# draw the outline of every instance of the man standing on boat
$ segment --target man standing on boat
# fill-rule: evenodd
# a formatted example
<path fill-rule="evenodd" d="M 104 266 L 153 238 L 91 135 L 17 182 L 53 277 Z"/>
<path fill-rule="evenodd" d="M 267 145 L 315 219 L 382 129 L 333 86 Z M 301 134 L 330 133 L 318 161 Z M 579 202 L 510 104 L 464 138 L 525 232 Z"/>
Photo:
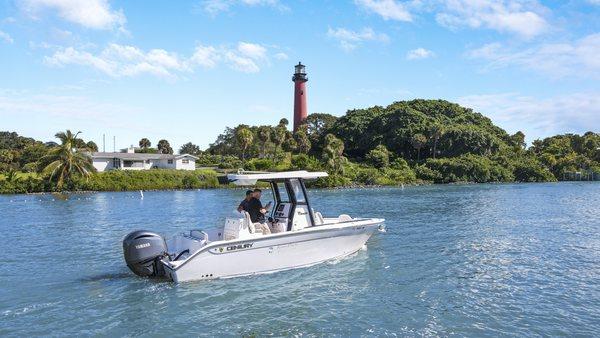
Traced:
<path fill-rule="evenodd" d="M 258 223 L 261 230 L 263 234 L 270 234 L 271 232 L 269 227 L 265 221 L 265 214 L 267 213 L 267 209 L 270 207 L 270 203 L 264 208 L 260 200 L 262 192 L 259 188 L 255 188 L 252 195 L 254 197 L 249 200 L 248 207 L 247 213 L 248 212 L 253 223 Z"/>
<path fill-rule="evenodd" d="M 251 190 L 247 190 L 246 192 L 246 196 L 244 200 L 242 200 L 237 209 L 238 213 L 239 212 L 245 211 L 248 212 L 249 208 L 249 204 L 253 197 L 253 191 Z"/>

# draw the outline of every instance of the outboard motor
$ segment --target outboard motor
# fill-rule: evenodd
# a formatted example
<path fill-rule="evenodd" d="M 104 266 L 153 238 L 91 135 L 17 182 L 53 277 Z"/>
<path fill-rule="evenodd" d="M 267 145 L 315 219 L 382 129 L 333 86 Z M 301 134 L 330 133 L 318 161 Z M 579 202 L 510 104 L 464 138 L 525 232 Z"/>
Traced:
<path fill-rule="evenodd" d="M 145 277 L 154 277 L 163 276 L 165 272 L 161 260 L 169 258 L 167 251 L 167 246 L 164 238 L 158 234 L 144 230 L 139 230 L 130 233 L 123 239 L 123 248 L 124 256 L 127 266 L 137 275 Z"/>

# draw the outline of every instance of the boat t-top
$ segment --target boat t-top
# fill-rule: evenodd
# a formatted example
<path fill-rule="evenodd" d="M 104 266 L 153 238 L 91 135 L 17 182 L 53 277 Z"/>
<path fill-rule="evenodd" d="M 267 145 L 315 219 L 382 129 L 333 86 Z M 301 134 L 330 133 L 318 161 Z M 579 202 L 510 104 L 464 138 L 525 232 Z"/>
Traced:
<path fill-rule="evenodd" d="M 360 250 L 375 231 L 383 226 L 384 218 L 357 218 L 344 214 L 334 217 L 324 217 L 320 212 L 313 209 L 308 197 L 304 181 L 328 176 L 326 172 L 291 171 L 272 173 L 248 173 L 242 172 L 226 175 L 229 181 L 242 186 L 254 185 L 258 182 L 265 182 L 270 185 L 274 202 L 267 223 L 271 233 L 262 234 L 260 224 L 253 223 L 248 213 L 243 211 L 236 217 L 226 219 L 222 227 L 215 229 L 192 229 L 167 239 L 153 232 L 142 230 L 132 232 L 123 239 L 123 248 L 126 263 L 133 272 L 141 276 L 165 277 L 176 282 L 232 277 L 266 273 L 311 266 L 330 260 L 342 258 Z"/>

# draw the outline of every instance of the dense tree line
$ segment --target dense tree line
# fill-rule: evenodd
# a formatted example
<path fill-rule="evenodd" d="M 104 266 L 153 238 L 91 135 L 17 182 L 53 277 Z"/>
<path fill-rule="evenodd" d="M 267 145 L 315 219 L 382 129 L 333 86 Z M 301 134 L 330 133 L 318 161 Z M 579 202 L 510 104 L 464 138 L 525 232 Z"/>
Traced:
<path fill-rule="evenodd" d="M 574 172 L 581 177 L 600 177 L 600 134 L 591 131 L 582 135 L 570 134 L 558 135 L 534 141 L 528 149 L 522 131 L 511 135 L 493 124 L 490 119 L 470 109 L 442 100 L 413 100 L 396 102 L 386 107 L 380 106 L 351 110 L 339 118 L 325 113 L 312 113 L 296 131 L 290 132 L 288 119 L 282 119 L 275 125 L 250 126 L 242 125 L 226 129 L 205 152 L 191 142 L 182 145 L 178 153 L 187 153 L 200 157 L 196 164 L 200 167 L 217 166 L 224 169 L 239 169 L 269 171 L 294 170 L 327 170 L 332 176 L 315 182 L 316 186 L 365 185 L 391 185 L 424 181 L 440 183 L 463 182 L 541 182 L 571 179 Z M 68 131 L 55 134 L 61 143 L 38 141 L 9 132 L 0 132 L 0 191 L 26 192 L 99 187 L 100 190 L 144 185 L 140 183 L 130 185 L 118 179 L 134 179 L 126 174 L 94 174 L 90 159 L 82 154 L 97 151 L 97 145 L 79 138 L 80 134 Z M 138 152 L 173 154 L 174 150 L 166 139 L 160 139 L 154 149 L 150 140 L 144 137 L 139 142 Z M 182 175 L 188 181 L 170 185 L 162 181 L 157 187 L 213 186 L 213 180 L 207 183 Z M 147 173 L 139 177 L 152 182 Z M 92 175 L 95 183 L 87 183 Z M 152 184 L 143 186 L 152 190 Z M 160 177 L 172 177 L 166 174 Z"/>
<path fill-rule="evenodd" d="M 254 126 L 240 125 L 234 128 L 227 128 L 208 149 L 206 156 L 222 156 L 225 160 L 222 165 L 229 168 L 236 156 L 239 160 L 238 165 L 247 169 L 262 170 L 282 170 L 298 168 L 293 162 L 305 162 L 306 167 L 327 170 L 335 175 L 330 184 L 364 183 L 369 181 L 366 177 L 370 175 L 371 181 L 389 183 L 396 180 L 395 184 L 419 180 L 442 183 L 468 181 L 473 182 L 506 182 L 515 181 L 532 182 L 561 180 L 566 177 L 564 173 L 585 170 L 600 173 L 599 144 L 599 134 L 591 132 L 581 135 L 566 134 L 535 141 L 530 148 L 526 148 L 525 135 L 520 131 L 512 135 L 492 123 L 490 119 L 468 108 L 443 100 L 414 100 L 396 102 L 386 107 L 379 106 L 363 109 L 351 110 L 339 118 L 323 113 L 311 114 L 297 131 L 292 133 L 286 129 L 287 119 L 274 126 Z"/>

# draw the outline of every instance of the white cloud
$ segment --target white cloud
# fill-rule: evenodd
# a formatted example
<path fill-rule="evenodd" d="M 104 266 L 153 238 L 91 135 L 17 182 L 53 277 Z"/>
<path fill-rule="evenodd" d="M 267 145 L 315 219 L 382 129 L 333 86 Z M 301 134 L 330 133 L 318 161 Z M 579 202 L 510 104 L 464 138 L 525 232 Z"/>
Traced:
<path fill-rule="evenodd" d="M 134 76 L 142 74 L 149 74 L 167 78 L 176 77 L 175 73 L 179 72 L 190 71 L 191 69 L 188 65 L 187 60 L 181 58 L 177 55 L 161 49 L 155 49 L 145 52 L 134 46 L 127 46 L 115 44 L 111 44 L 97 55 L 84 51 L 77 50 L 72 47 L 61 49 L 56 52 L 51 56 L 45 58 L 45 62 L 50 65 L 61 66 L 72 64 L 87 66 L 94 68 L 112 77 L 130 76 Z"/>
<path fill-rule="evenodd" d="M 91 29 L 109 29 L 118 28 L 124 31 L 124 26 L 126 22 L 125 16 L 121 10 L 116 11 L 111 8 L 107 0 L 21 0 L 21 7 L 32 16 L 35 17 L 43 10 L 48 9 L 56 11 L 59 16 L 66 20 Z"/>
<path fill-rule="evenodd" d="M 488 44 L 468 52 L 467 56 L 473 59 L 480 59 L 487 62 L 487 68 L 495 69 L 505 67 L 516 66 L 533 70 L 554 78 L 569 76 L 576 76 L 598 78 L 600 75 L 600 33 L 596 33 L 587 36 L 573 42 L 561 43 L 545 43 L 520 51 L 516 51 L 499 43 Z"/>
<path fill-rule="evenodd" d="M 252 7 L 258 6 L 271 7 L 277 9 L 281 11 L 285 11 L 289 10 L 289 7 L 285 6 L 278 0 L 205 0 L 200 3 L 200 6 L 203 10 L 212 15 L 216 15 L 222 12 L 229 11 L 233 6 L 237 5 L 254 6 Z"/>
<path fill-rule="evenodd" d="M 588 131 L 600 131 L 600 92 L 582 92 L 546 98 L 539 98 L 511 93 L 506 93 L 486 95 L 475 95 L 465 96 L 457 99 L 458 103 L 467 107 L 471 107 L 487 116 L 511 133 L 521 130 L 526 134 L 528 141 L 553 135 L 565 133 L 584 133 Z"/>
<path fill-rule="evenodd" d="M 412 17 L 405 4 L 395 0 L 355 0 L 355 4 L 369 12 L 371 12 L 379 15 L 385 20 L 392 20 L 409 22 L 412 21 Z"/>
<path fill-rule="evenodd" d="M 198 45 L 196 48 L 194 53 L 190 59 L 192 64 L 197 64 L 206 68 L 212 68 L 216 66 L 219 61 L 220 57 L 218 51 L 213 46 L 208 46 Z"/>
<path fill-rule="evenodd" d="M 251 43 L 245 42 L 239 42 L 237 48 L 240 54 L 255 60 L 262 59 L 266 59 L 266 52 L 267 52 L 266 48 L 258 44 Z"/>
<path fill-rule="evenodd" d="M 429 58 L 435 56 L 434 52 L 431 51 L 423 48 L 416 48 L 418 49 L 411 50 L 407 53 L 406 58 L 409 60 L 415 60 Z"/>
<path fill-rule="evenodd" d="M 0 40 L 1 40 L 7 43 L 12 44 L 14 41 L 12 37 L 7 33 L 2 31 L 0 31 Z"/>
<path fill-rule="evenodd" d="M 278 59 L 279 60 L 287 60 L 289 58 L 287 54 L 282 52 L 280 52 L 275 54 L 274 53 L 274 58 Z"/>
<path fill-rule="evenodd" d="M 492 29 L 497 31 L 511 33 L 527 39 L 537 36 L 550 30 L 550 25 L 546 19 L 550 10 L 539 3 L 539 0 L 407 0 L 403 1 L 397 0 L 354 0 L 355 4 L 365 11 L 377 14 L 385 20 L 391 20 L 409 22 L 414 21 L 414 15 L 418 13 L 434 13 L 437 22 L 441 25 L 451 29 L 463 27 Z"/>
<path fill-rule="evenodd" d="M 52 66 L 78 65 L 91 67 L 111 77 L 129 77 L 146 74 L 173 79 L 184 73 L 191 73 L 199 66 L 205 68 L 213 68 L 222 63 L 235 70 L 248 73 L 255 73 L 260 71 L 260 63 L 268 62 L 268 50 L 263 45 L 246 42 L 239 42 L 236 49 L 224 46 L 216 47 L 212 46 L 198 45 L 191 57 L 184 57 L 172 52 L 161 49 L 153 49 L 146 52 L 134 46 L 111 44 L 98 53 L 93 53 L 89 51 L 76 49 L 72 47 L 60 48 L 52 55 L 45 57 L 45 63 Z"/>
<path fill-rule="evenodd" d="M 72 46 L 58 51 L 51 56 L 44 59 L 45 63 L 51 65 L 60 65 L 73 64 L 90 66 L 99 70 L 111 76 L 117 76 L 116 72 L 116 65 L 110 61 L 97 56 L 95 56 L 88 52 L 75 50 Z"/>
<path fill-rule="evenodd" d="M 437 11 L 436 18 L 437 22 L 442 25 L 451 28 L 456 28 L 464 26 L 474 28 L 488 28 L 503 32 L 507 32 L 516 34 L 524 38 L 531 38 L 547 31 L 550 28 L 543 14 L 549 11 L 535 0 L 442 0 L 443 5 L 442 9 Z"/>
<path fill-rule="evenodd" d="M 338 40 L 342 49 L 349 51 L 355 49 L 361 42 L 368 41 L 374 41 L 386 43 L 389 42 L 389 37 L 385 34 L 381 33 L 377 33 L 372 29 L 367 27 L 359 31 L 355 31 L 349 30 L 345 28 L 337 28 L 335 29 L 329 28 L 327 34 L 328 37 Z"/>
<path fill-rule="evenodd" d="M 256 73 L 260 71 L 259 67 L 252 59 L 245 57 L 239 55 L 231 51 L 227 51 L 225 54 L 225 58 L 228 62 L 230 67 L 235 70 L 247 73 Z"/>

